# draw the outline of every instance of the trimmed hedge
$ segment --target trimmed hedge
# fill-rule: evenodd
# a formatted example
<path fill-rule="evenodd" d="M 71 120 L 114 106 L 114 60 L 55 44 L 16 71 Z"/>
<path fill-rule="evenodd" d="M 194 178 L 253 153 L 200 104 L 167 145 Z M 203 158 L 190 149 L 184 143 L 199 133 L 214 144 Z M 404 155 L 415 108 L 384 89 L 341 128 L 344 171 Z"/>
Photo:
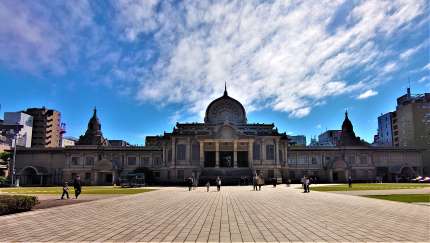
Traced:
<path fill-rule="evenodd" d="M 33 206 L 34 206 L 39 203 L 39 202 L 36 196 L 18 195 L 0 195 L 0 215 L 15 213 L 27 211 L 31 210 Z"/>

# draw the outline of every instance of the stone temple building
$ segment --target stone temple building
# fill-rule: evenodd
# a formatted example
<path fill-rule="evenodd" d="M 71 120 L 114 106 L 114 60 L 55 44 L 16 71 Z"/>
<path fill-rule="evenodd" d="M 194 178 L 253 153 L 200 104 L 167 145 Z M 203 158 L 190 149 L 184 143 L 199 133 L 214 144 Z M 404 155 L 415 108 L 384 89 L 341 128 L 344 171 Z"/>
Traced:
<path fill-rule="evenodd" d="M 16 163 L 17 175 L 21 185 L 28 184 L 60 184 L 64 181 L 79 175 L 85 184 L 98 185 L 110 185 L 118 182 L 119 178 L 143 170 L 148 180 L 155 184 L 180 184 L 186 178 L 193 176 L 201 185 L 220 176 L 225 184 L 238 184 L 242 181 L 249 181 L 254 173 L 260 174 L 267 180 L 273 178 L 296 181 L 305 175 L 317 177 L 319 181 L 332 182 L 343 182 L 350 176 L 357 181 L 374 181 L 377 177 L 389 182 L 422 174 L 422 151 L 414 148 L 373 147 L 361 140 L 355 134 L 347 113 L 343 122 L 341 139 L 335 147 L 289 147 L 287 134 L 278 132 L 274 124 L 248 123 L 245 109 L 241 103 L 228 95 L 226 89 L 223 95 L 208 105 L 203 123 L 177 123 L 172 132 L 157 136 L 147 136 L 144 146 L 119 146 L 111 144 L 103 136 L 100 122 L 95 109 L 88 125 L 87 131 L 80 138 L 76 145 L 63 148 L 31 148 L 18 150 Z"/>

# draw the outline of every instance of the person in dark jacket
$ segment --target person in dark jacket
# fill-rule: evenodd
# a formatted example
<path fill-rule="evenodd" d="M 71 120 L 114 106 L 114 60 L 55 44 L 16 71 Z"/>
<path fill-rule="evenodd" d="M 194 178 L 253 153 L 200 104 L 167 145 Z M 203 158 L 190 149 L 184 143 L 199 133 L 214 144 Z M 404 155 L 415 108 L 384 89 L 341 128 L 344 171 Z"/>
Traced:
<path fill-rule="evenodd" d="M 79 174 L 74 180 L 73 185 L 75 192 L 75 198 L 77 199 L 78 197 L 81 193 L 81 186 L 82 188 L 81 182 Z"/>
<path fill-rule="evenodd" d="M 352 186 L 352 179 L 350 175 L 348 179 L 348 185 L 350 189 Z"/>
<path fill-rule="evenodd" d="M 68 183 L 69 182 L 64 182 L 63 187 L 63 192 L 61 198 L 62 199 L 64 199 L 65 194 L 67 197 L 67 199 L 69 199 L 69 195 L 68 190 L 69 192 Z"/>

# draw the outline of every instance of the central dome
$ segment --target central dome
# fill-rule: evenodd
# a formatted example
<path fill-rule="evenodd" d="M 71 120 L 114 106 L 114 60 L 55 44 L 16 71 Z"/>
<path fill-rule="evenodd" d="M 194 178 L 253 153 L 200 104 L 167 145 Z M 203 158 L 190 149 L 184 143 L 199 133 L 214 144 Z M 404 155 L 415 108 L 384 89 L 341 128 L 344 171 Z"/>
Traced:
<path fill-rule="evenodd" d="M 225 88 L 224 95 L 216 99 L 210 103 L 206 110 L 205 119 L 204 118 L 205 123 L 214 124 L 220 124 L 225 122 L 235 124 L 246 124 L 247 120 L 245 110 L 242 104 L 238 101 L 228 96 L 227 90 Z"/>

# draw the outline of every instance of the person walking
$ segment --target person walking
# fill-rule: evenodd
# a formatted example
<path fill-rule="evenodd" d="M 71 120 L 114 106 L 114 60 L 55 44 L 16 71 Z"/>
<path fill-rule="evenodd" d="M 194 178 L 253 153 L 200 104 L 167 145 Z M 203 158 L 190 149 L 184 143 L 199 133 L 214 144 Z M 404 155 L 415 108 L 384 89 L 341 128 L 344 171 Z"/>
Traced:
<path fill-rule="evenodd" d="M 188 177 L 187 179 L 187 183 L 188 185 L 189 191 L 191 191 L 193 184 L 193 182 L 192 177 Z"/>
<path fill-rule="evenodd" d="M 259 176 L 258 174 L 258 178 L 257 182 L 258 186 L 258 190 L 261 191 L 261 188 L 264 183 L 264 179 L 261 173 Z"/>
<path fill-rule="evenodd" d="M 221 180 L 219 176 L 218 176 L 216 180 L 217 187 L 217 191 L 220 191 L 221 185 Z"/>
<path fill-rule="evenodd" d="M 351 176 L 349 176 L 348 181 L 348 187 L 351 188 L 352 188 L 352 180 Z"/>
<path fill-rule="evenodd" d="M 208 180 L 206 184 L 207 192 L 209 192 L 210 188 L 210 183 Z"/>
<path fill-rule="evenodd" d="M 291 181 L 291 179 L 287 179 L 287 187 L 290 187 Z"/>
<path fill-rule="evenodd" d="M 277 178 L 273 177 L 275 178 L 272 178 L 272 184 L 275 189 L 277 185 Z"/>
<path fill-rule="evenodd" d="M 69 199 L 69 191 L 68 193 L 69 189 L 68 186 L 68 182 L 64 182 L 63 187 L 63 192 L 61 198 L 61 200 L 63 200 L 65 195 L 67 196 L 67 199 Z"/>
<path fill-rule="evenodd" d="M 306 177 L 305 182 L 305 186 L 306 190 L 305 188 L 306 191 L 305 192 L 309 193 L 310 191 L 310 181 L 309 177 Z"/>
<path fill-rule="evenodd" d="M 256 173 L 253 177 L 253 190 L 256 191 L 259 189 L 257 187 L 258 183 L 257 185 L 258 181 L 258 176 Z"/>
<path fill-rule="evenodd" d="M 75 199 L 78 199 L 78 197 L 81 193 L 81 186 L 82 188 L 81 182 L 79 174 L 74 180 L 73 185 L 75 192 Z"/>

